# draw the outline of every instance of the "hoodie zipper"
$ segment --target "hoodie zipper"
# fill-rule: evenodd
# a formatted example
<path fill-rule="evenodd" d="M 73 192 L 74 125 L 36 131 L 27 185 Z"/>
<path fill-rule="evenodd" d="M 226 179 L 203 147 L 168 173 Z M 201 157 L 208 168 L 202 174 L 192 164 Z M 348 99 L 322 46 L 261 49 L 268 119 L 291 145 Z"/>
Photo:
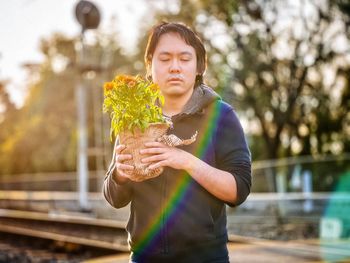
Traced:
<path fill-rule="evenodd" d="M 169 251 L 168 245 L 167 226 L 166 222 L 167 214 L 166 208 L 167 206 L 166 202 L 167 198 L 166 199 L 167 193 L 167 176 L 165 175 L 164 174 L 163 179 L 162 196 L 162 210 L 163 208 L 161 222 L 162 222 L 161 231 L 161 237 L 163 249 L 162 248 L 164 254 L 167 254 Z"/>

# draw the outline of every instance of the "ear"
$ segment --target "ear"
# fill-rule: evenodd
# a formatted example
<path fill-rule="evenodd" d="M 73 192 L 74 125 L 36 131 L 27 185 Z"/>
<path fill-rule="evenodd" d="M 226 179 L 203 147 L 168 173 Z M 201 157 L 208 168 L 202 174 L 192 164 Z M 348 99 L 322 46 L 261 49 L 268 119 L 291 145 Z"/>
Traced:
<path fill-rule="evenodd" d="M 150 81 L 152 81 L 152 78 L 151 65 L 146 65 L 146 79 Z"/>
<path fill-rule="evenodd" d="M 197 66 L 196 72 L 196 76 L 203 76 L 205 71 L 205 69 L 199 69 Z"/>

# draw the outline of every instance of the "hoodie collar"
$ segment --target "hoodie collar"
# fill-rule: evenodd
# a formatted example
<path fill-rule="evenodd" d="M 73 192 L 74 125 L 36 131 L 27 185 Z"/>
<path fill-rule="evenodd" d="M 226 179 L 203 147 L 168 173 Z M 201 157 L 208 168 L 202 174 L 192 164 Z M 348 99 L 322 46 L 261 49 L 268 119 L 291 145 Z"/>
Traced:
<path fill-rule="evenodd" d="M 194 114 L 202 111 L 208 105 L 213 102 L 217 100 L 221 100 L 221 98 L 213 89 L 208 86 L 204 84 L 202 84 L 196 87 L 195 87 L 193 92 L 192 95 L 189 100 L 185 105 L 183 110 L 180 114 L 180 115 L 185 114 Z"/>

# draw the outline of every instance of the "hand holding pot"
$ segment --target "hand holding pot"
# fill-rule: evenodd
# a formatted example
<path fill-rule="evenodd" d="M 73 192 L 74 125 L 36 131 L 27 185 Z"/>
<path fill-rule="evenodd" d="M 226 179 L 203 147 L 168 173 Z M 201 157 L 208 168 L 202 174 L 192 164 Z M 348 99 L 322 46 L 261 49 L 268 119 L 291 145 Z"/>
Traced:
<path fill-rule="evenodd" d="M 117 183 L 125 183 L 130 177 L 128 173 L 126 171 L 132 172 L 134 170 L 134 166 L 126 164 L 124 162 L 132 159 L 132 155 L 128 154 L 124 154 L 120 153 L 127 147 L 124 145 L 117 145 L 115 148 L 115 164 L 117 175 L 116 179 Z"/>

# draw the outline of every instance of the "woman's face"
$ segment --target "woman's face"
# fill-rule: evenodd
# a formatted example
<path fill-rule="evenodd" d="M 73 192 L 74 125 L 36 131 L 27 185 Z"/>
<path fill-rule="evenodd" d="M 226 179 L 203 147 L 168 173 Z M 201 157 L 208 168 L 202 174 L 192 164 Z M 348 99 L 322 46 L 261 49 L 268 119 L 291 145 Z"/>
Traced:
<path fill-rule="evenodd" d="M 166 33 L 161 36 L 153 54 L 151 66 L 152 76 L 153 81 L 159 85 L 161 91 L 165 98 L 185 96 L 192 93 L 194 86 L 197 73 L 197 61 L 195 49 L 184 41 L 179 34 L 171 32 L 170 33 Z"/>

